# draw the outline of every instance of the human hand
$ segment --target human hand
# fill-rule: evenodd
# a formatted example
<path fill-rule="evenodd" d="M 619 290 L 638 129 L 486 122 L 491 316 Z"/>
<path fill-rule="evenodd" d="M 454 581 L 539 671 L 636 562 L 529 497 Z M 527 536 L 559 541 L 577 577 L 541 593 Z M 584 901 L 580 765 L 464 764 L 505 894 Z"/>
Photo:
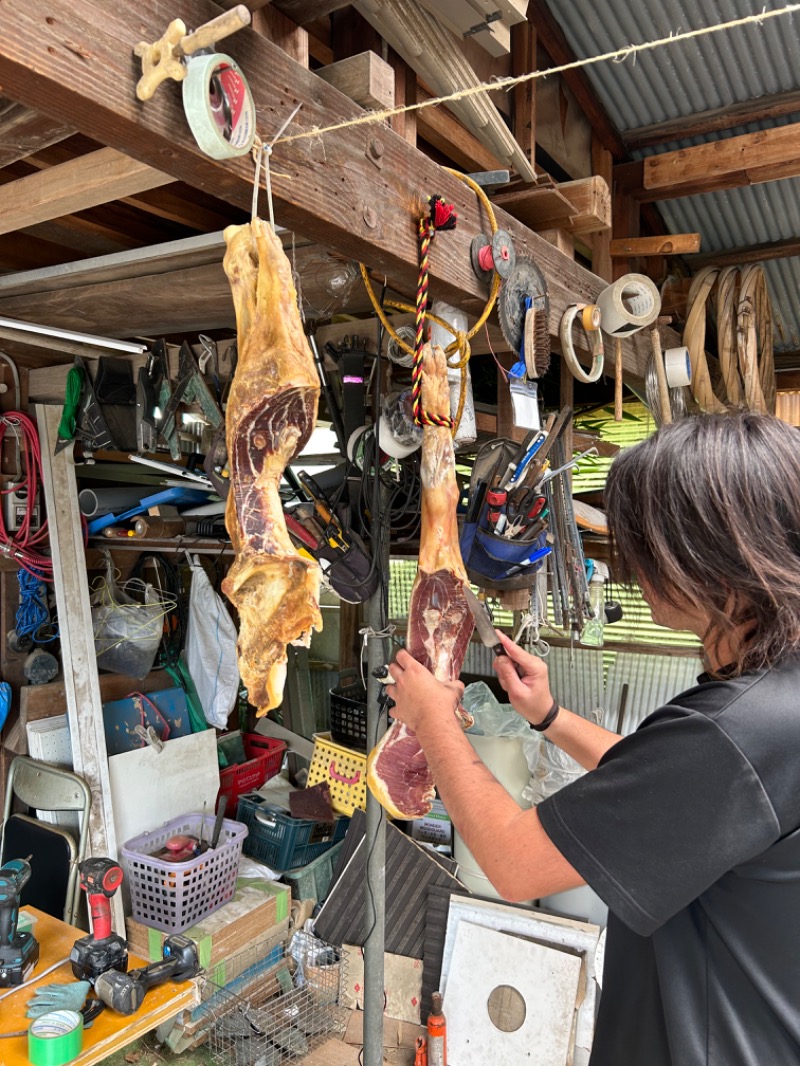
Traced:
<path fill-rule="evenodd" d="M 392 717 L 416 733 L 423 723 L 433 723 L 442 720 L 444 716 L 454 715 L 463 695 L 465 685 L 458 681 L 445 683 L 438 681 L 428 669 L 414 659 L 405 649 L 401 649 L 388 670 L 395 682 L 386 686 L 386 694 L 396 703 L 391 712 Z"/>
<path fill-rule="evenodd" d="M 507 694 L 514 709 L 531 724 L 538 724 L 545 718 L 553 703 L 553 697 L 550 690 L 547 666 L 543 660 L 526 652 L 517 645 L 506 635 L 496 630 L 499 640 L 507 654 L 495 656 L 494 667 L 501 685 Z"/>

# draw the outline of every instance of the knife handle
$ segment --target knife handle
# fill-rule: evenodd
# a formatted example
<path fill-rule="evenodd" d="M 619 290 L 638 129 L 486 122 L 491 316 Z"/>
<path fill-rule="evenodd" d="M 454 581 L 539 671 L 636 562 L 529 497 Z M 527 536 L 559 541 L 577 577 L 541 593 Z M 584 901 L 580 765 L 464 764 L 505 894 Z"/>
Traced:
<path fill-rule="evenodd" d="M 499 644 L 494 645 L 492 649 L 494 654 L 496 657 L 505 656 L 508 654 L 506 650 L 501 643 L 497 643 Z"/>

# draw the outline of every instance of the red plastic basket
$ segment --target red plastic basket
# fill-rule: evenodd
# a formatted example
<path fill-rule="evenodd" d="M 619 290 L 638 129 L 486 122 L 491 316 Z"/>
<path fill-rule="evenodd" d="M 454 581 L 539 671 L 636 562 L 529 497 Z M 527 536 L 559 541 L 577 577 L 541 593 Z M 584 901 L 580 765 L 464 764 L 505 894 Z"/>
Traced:
<path fill-rule="evenodd" d="M 230 766 L 220 771 L 220 786 L 217 799 L 217 806 L 222 795 L 227 795 L 227 811 L 232 812 L 235 808 L 235 803 L 239 796 L 245 793 L 259 789 L 268 780 L 276 775 L 280 770 L 287 746 L 284 741 L 258 734 L 243 734 L 242 738 L 247 761 L 241 764 Z"/>

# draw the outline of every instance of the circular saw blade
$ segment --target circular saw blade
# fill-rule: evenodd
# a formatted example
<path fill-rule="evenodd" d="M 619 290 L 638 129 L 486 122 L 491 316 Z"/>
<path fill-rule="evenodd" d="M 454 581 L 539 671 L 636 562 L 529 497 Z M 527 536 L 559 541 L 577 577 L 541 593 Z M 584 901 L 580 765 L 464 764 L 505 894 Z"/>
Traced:
<path fill-rule="evenodd" d="M 510 347 L 519 355 L 522 346 L 526 311 L 526 297 L 530 296 L 532 307 L 537 310 L 544 310 L 549 316 L 549 302 L 546 279 L 534 260 L 528 257 L 517 256 L 514 267 L 502 284 L 497 302 L 499 323 L 503 334 Z"/>

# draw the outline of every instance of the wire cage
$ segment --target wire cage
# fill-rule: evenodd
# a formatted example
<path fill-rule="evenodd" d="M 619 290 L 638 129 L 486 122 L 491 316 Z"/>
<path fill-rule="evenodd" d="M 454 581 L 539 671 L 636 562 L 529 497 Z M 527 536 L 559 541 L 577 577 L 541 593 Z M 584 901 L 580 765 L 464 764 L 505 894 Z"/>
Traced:
<path fill-rule="evenodd" d="M 281 1066 L 301 1058 L 334 1034 L 344 1034 L 348 1010 L 340 1005 L 346 973 L 346 953 L 303 931 L 293 934 L 285 951 L 256 959 L 231 983 L 221 986 L 206 978 L 202 988 L 203 1009 L 210 1022 L 208 1030 L 208 1047 L 214 1060 L 224 1066 Z"/>

